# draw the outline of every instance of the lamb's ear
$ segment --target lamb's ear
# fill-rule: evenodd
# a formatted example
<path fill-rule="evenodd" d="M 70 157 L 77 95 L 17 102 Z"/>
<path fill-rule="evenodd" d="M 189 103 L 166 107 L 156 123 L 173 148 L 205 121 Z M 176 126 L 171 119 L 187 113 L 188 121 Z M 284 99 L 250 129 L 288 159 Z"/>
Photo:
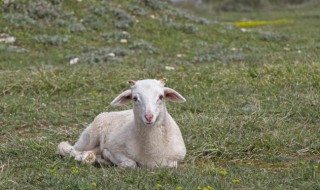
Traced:
<path fill-rule="evenodd" d="M 173 102 L 181 103 L 186 101 L 186 99 L 184 97 L 174 90 L 170 88 L 166 87 L 164 87 L 164 94 L 166 99 Z"/>
<path fill-rule="evenodd" d="M 131 89 L 127 90 L 123 92 L 114 99 L 111 103 L 112 106 L 118 106 L 123 105 L 131 101 L 132 97 L 131 90 L 129 90 Z"/>

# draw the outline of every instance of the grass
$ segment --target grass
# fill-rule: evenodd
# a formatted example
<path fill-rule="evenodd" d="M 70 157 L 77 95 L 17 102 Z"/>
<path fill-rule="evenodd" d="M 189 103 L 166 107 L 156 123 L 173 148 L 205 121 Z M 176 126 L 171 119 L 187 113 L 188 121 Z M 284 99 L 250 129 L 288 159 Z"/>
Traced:
<path fill-rule="evenodd" d="M 281 11 L 212 13 L 202 14 L 203 18 L 191 15 L 164 2 L 152 0 L 132 1 L 15 1 L 9 4 L 2 2 L 0 26 L 1 39 L 10 36 L 17 38 L 13 43 L 0 42 L 0 189 L 209 189 L 319 189 L 320 179 L 319 161 L 320 157 L 319 125 L 320 121 L 320 63 L 319 54 L 320 42 L 318 19 L 320 15 L 317 8 L 285 9 Z M 184 105 L 168 104 L 168 109 L 181 128 L 188 151 L 187 156 L 178 169 L 155 169 L 123 170 L 115 167 L 101 168 L 76 162 L 71 158 L 62 158 L 55 155 L 57 143 L 67 140 L 73 143 L 84 128 L 100 112 L 127 109 L 130 105 L 115 109 L 109 105 L 113 98 L 128 87 L 126 81 L 130 79 L 159 78 L 164 76 L 169 79 L 168 85 L 181 93 L 188 100 Z M 264 25 L 245 28 L 235 27 L 232 23 L 248 20 L 259 21 L 270 21 L 288 18 L 290 23 Z M 70 65 L 70 60 L 78 57 L 80 62 Z M 126 39 L 126 43 L 120 41 Z"/>

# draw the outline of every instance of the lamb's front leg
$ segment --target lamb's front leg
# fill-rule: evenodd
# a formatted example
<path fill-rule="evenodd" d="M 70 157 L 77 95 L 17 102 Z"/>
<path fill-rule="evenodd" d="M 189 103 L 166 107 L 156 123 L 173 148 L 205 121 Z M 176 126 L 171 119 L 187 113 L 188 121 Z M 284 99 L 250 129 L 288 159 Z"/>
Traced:
<path fill-rule="evenodd" d="M 176 168 L 178 167 L 178 161 L 168 161 L 167 166 L 167 167 Z"/>
<path fill-rule="evenodd" d="M 133 160 L 124 155 L 124 154 L 117 152 L 113 154 L 108 150 L 106 149 L 105 148 L 102 152 L 103 157 L 108 159 L 113 163 L 122 168 L 130 168 L 134 169 L 137 168 L 137 163 Z"/>
<path fill-rule="evenodd" d="M 74 157 L 75 159 L 75 160 L 86 163 L 90 163 L 91 164 L 95 162 L 96 160 L 96 154 L 99 150 L 99 147 L 89 151 L 79 151 L 77 150 L 67 142 L 61 142 L 58 146 L 58 154 L 64 156 L 68 155 Z"/>
<path fill-rule="evenodd" d="M 178 166 L 178 161 L 166 160 L 154 160 L 152 161 L 146 162 L 142 165 L 150 168 L 177 168 Z"/>

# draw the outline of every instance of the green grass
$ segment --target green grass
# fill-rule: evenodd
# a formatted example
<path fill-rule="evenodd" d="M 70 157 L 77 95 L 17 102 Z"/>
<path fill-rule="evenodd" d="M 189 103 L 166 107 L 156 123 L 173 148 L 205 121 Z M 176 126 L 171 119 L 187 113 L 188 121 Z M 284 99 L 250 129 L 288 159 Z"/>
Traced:
<path fill-rule="evenodd" d="M 2 3 L 0 13 L 0 32 L 16 38 L 14 43 L 0 42 L 0 189 L 209 189 L 320 189 L 320 128 L 320 62 L 319 7 L 253 12 L 206 13 L 200 18 L 176 9 L 162 1 L 150 0 L 140 1 L 125 1 L 25 1 L 16 1 L 8 5 Z M 67 140 L 74 143 L 83 129 L 99 112 L 129 109 L 130 105 L 119 108 L 110 107 L 110 101 L 128 87 L 126 81 L 130 79 L 159 78 L 164 76 L 169 79 L 167 85 L 177 90 L 187 99 L 186 103 L 179 105 L 168 103 L 168 109 L 181 128 L 188 152 L 184 161 L 178 169 L 153 169 L 125 170 L 114 167 L 102 168 L 79 163 L 70 158 L 60 158 L 55 153 L 58 143 Z M 274 20 L 286 18 L 292 23 L 246 28 L 246 32 L 229 24 L 243 20 Z M 78 64 L 70 65 L 69 61 L 76 56 L 79 60 Z M 120 43 L 121 39 L 127 39 L 127 43 Z M 175 67 L 167 71 L 166 66 Z M 107 55 L 114 52 L 115 57 Z"/>

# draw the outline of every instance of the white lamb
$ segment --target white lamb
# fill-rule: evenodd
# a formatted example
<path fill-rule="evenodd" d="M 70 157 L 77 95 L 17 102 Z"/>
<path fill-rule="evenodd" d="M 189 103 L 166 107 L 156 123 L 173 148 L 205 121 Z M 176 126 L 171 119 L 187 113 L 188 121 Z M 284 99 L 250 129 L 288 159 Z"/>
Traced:
<path fill-rule="evenodd" d="M 76 160 L 88 163 L 92 163 L 98 161 L 105 164 L 112 163 L 121 167 L 135 168 L 139 166 L 152 168 L 157 167 L 177 167 L 179 161 L 183 160 L 186 154 L 186 148 L 179 128 L 171 116 L 167 111 L 165 104 L 165 100 L 176 102 L 185 102 L 185 98 L 173 89 L 164 86 L 166 79 L 155 80 L 151 79 L 145 79 L 147 80 L 129 81 L 131 88 L 123 92 L 111 102 L 111 105 L 118 106 L 125 104 L 133 100 L 133 109 L 116 112 L 105 112 L 98 115 L 94 120 L 82 133 L 78 141 L 72 146 L 67 142 L 61 142 L 58 146 L 58 153 L 63 156 L 67 155 L 75 157 Z"/>

